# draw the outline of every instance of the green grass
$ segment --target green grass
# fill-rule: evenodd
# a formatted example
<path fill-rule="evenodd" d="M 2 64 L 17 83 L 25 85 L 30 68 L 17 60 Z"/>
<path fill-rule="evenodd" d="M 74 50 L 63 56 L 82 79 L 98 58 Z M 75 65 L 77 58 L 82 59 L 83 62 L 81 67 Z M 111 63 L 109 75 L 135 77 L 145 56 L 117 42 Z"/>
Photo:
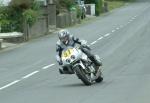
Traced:
<path fill-rule="evenodd" d="M 125 5 L 125 2 L 121 1 L 107 1 L 108 3 L 108 10 L 110 11 L 116 8 L 118 8 Z"/>

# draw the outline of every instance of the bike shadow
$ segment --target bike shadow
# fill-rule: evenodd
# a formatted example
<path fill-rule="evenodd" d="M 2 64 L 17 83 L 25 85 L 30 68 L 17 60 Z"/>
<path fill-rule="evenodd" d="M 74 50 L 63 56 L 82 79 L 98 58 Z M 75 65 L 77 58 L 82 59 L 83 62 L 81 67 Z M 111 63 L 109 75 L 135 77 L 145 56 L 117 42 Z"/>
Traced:
<path fill-rule="evenodd" d="M 55 88 L 86 88 L 95 87 L 101 85 L 105 84 L 104 83 L 104 82 L 100 83 L 93 83 L 93 84 L 88 86 L 82 83 L 78 83 L 68 84 L 63 84 L 55 86 Z"/>
<path fill-rule="evenodd" d="M 80 87 L 84 87 L 86 86 L 82 83 L 76 83 L 72 84 L 63 84 L 55 86 L 55 87 L 62 88 L 71 88 L 78 87 L 76 88 Z"/>

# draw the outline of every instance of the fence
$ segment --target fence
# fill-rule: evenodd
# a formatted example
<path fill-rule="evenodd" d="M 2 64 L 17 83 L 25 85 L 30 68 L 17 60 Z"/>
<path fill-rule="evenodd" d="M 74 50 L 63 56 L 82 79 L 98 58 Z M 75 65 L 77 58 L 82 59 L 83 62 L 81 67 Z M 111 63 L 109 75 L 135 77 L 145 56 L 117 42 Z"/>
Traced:
<path fill-rule="evenodd" d="M 16 30 L 16 25 L 12 24 L 2 24 L 4 25 L 0 25 L 0 31 L 1 33 L 8 32 L 12 32 Z"/>

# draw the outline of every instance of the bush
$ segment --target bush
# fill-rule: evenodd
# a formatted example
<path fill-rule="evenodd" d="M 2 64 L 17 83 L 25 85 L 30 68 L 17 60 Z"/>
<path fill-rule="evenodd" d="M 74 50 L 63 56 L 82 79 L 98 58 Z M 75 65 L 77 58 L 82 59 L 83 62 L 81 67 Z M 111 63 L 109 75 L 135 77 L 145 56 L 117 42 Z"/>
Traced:
<path fill-rule="evenodd" d="M 23 17 L 26 22 L 31 26 L 36 22 L 38 16 L 38 12 L 31 9 L 27 9 L 29 10 L 25 10 L 23 13 Z"/>
<path fill-rule="evenodd" d="M 2 30 L 0 31 L 4 32 L 17 31 L 22 32 L 23 30 L 23 22 L 26 20 L 29 25 L 32 26 L 35 22 L 38 16 L 38 11 L 40 7 L 40 5 L 35 1 L 34 3 L 34 0 L 12 0 L 9 5 L 9 6 L 5 7 L 7 6 L 1 6 L 0 4 L 0 22 L 1 28 Z"/>
<path fill-rule="evenodd" d="M 75 3 L 74 0 L 54 0 L 54 1 L 56 5 L 56 13 L 57 15 L 62 12 L 66 12 L 71 10 L 69 9 L 76 4 Z"/>
<path fill-rule="evenodd" d="M 106 0 L 109 1 L 123 1 L 127 2 L 132 1 L 136 1 L 134 0 Z"/>
<path fill-rule="evenodd" d="M 72 5 L 76 4 L 74 2 L 74 0 L 59 0 L 59 3 L 61 7 L 65 7 L 68 11 L 72 6 Z"/>
<path fill-rule="evenodd" d="M 100 4 L 99 0 L 96 0 L 95 5 L 95 10 L 96 16 L 99 16 L 100 14 Z"/>
<path fill-rule="evenodd" d="M 81 9 L 77 4 L 76 6 L 77 18 L 81 18 L 82 13 Z"/>

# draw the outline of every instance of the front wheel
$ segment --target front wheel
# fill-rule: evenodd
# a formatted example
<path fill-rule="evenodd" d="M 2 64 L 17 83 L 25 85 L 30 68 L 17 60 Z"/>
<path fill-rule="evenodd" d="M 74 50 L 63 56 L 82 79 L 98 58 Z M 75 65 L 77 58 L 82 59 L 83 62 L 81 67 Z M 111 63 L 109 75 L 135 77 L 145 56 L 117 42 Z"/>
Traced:
<path fill-rule="evenodd" d="M 95 80 L 98 84 L 99 83 L 103 81 L 103 77 L 101 76 L 100 76 Z"/>
<path fill-rule="evenodd" d="M 92 84 L 92 80 L 90 76 L 91 75 L 86 74 L 82 68 L 78 67 L 74 70 L 76 71 L 76 75 L 77 75 L 80 80 L 81 78 L 81 80 L 84 84 L 89 86 L 90 85 Z"/>
<path fill-rule="evenodd" d="M 99 73 L 98 77 L 95 81 L 98 83 L 102 82 L 103 80 L 102 73 L 100 69 L 99 69 L 98 73 Z"/>

